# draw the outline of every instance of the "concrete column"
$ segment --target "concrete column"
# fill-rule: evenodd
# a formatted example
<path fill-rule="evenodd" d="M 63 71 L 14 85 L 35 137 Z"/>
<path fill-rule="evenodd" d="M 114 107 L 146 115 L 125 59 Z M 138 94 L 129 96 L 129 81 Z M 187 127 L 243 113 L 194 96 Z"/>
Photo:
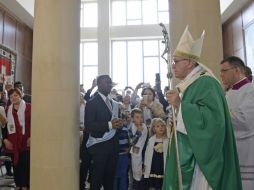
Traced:
<path fill-rule="evenodd" d="M 75 190 L 79 189 L 79 138 L 78 134 L 79 122 L 79 60 L 80 28 L 79 24 L 80 16 L 80 0 L 36 0 L 35 5 L 35 14 L 33 52 L 32 81 L 32 102 L 31 147 L 31 173 L 30 182 L 32 190 Z"/>
<path fill-rule="evenodd" d="M 105 74 L 110 74 L 110 38 L 109 40 L 110 32 L 110 16 L 109 18 L 110 10 L 110 0 L 98 0 L 98 28 L 97 32 L 98 36 L 98 56 L 99 54 L 98 61 L 98 75 Z"/>
<path fill-rule="evenodd" d="M 169 0 L 170 22 L 170 35 L 172 43 L 173 50 L 174 50 L 186 26 L 189 25 L 189 29 L 194 39 L 199 38 L 203 30 L 207 31 L 206 32 L 203 46 L 203 50 L 201 56 L 201 62 L 208 66 L 211 70 L 212 69 L 215 75 L 219 76 L 219 64 L 223 57 L 222 40 L 222 29 L 219 0 Z"/>

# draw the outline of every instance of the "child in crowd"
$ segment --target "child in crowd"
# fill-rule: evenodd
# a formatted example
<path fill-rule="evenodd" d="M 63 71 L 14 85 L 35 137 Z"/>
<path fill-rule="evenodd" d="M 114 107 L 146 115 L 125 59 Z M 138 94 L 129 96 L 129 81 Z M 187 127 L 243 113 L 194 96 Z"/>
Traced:
<path fill-rule="evenodd" d="M 145 168 L 144 173 L 144 177 L 147 183 L 148 189 L 157 190 L 163 189 L 162 188 L 164 171 L 168 146 L 169 139 L 167 137 L 167 131 L 165 122 L 160 118 L 155 118 L 152 120 L 151 127 L 151 136 L 148 142 L 148 144 L 146 148 L 145 157 L 145 163 L 144 161 Z"/>
<path fill-rule="evenodd" d="M 128 126 L 127 128 L 129 117 L 128 119 L 129 115 L 127 112 L 123 113 L 122 112 L 121 116 L 123 120 L 123 125 L 121 128 L 117 129 L 119 137 L 119 154 L 117 166 L 116 173 L 114 181 L 114 190 L 127 190 L 128 184 L 127 185 L 128 174 L 129 154 L 129 149 L 130 145 L 129 143 Z"/>
<path fill-rule="evenodd" d="M 141 182 L 143 171 L 142 151 L 144 148 L 146 141 L 148 133 L 146 125 L 143 122 L 143 114 L 141 110 L 137 108 L 136 108 L 131 111 L 132 124 L 131 122 L 130 127 L 131 132 L 133 135 L 132 143 L 131 144 L 132 146 L 130 151 L 131 155 L 131 162 L 133 177 L 133 189 L 136 190 L 141 190 L 142 188 Z"/>

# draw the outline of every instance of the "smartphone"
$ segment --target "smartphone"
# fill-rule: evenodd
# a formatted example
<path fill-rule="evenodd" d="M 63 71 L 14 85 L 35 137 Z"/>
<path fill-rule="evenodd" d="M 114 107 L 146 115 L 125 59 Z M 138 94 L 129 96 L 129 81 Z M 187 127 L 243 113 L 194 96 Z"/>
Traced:
<path fill-rule="evenodd" d="M 148 100 L 148 95 L 144 95 L 142 96 L 143 98 L 144 105 L 145 103 L 147 106 Z"/>
<path fill-rule="evenodd" d="M 150 87 L 151 87 L 150 83 L 143 83 L 143 88 Z"/>
<path fill-rule="evenodd" d="M 155 76 L 156 74 L 155 79 L 156 81 L 160 81 L 160 73 L 156 73 Z"/>
<path fill-rule="evenodd" d="M 155 85 L 157 93 L 159 91 L 161 91 L 161 84 L 160 77 L 160 73 L 156 73 L 155 80 Z"/>

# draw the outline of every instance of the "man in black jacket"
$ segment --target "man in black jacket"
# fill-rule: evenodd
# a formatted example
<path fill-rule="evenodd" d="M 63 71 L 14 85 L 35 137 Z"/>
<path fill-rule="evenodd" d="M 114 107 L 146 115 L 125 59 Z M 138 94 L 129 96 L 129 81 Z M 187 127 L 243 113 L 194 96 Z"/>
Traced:
<path fill-rule="evenodd" d="M 116 168 L 117 161 L 118 157 L 118 140 L 116 130 L 118 127 L 122 126 L 122 120 L 118 118 L 119 111 L 118 104 L 108 96 L 112 88 L 112 82 L 111 78 L 107 75 L 102 75 L 97 78 L 98 94 L 88 101 L 86 105 L 85 116 L 85 126 L 89 133 L 89 138 L 86 145 L 90 154 L 92 157 L 92 161 L 91 190 L 100 190 L 100 187 L 103 186 L 105 190 L 112 190 Z"/>

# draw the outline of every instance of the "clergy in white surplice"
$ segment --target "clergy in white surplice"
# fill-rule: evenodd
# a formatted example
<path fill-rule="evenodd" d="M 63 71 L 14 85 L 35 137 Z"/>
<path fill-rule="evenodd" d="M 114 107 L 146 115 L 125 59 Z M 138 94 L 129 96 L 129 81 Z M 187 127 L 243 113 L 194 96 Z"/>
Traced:
<path fill-rule="evenodd" d="M 254 190 L 254 85 L 245 75 L 245 64 L 240 58 L 233 56 L 224 59 L 221 63 L 221 68 L 220 73 L 222 81 L 224 86 L 229 87 L 229 89 L 226 93 L 226 97 L 231 115 L 232 122 L 236 140 L 238 154 L 242 181 L 243 187 L 244 190 Z"/>

